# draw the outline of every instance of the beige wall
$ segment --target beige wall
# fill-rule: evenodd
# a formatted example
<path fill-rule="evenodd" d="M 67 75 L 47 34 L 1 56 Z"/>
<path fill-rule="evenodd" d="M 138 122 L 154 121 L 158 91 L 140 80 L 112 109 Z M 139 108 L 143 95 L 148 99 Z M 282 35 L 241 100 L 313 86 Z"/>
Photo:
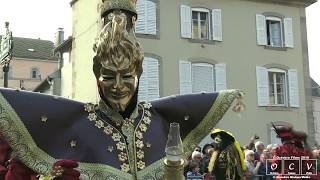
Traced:
<path fill-rule="evenodd" d="M 315 138 L 318 144 L 320 144 L 320 97 L 312 97 L 313 107 L 313 115 L 315 123 L 314 122 L 315 126 L 316 134 L 315 133 Z"/>
<path fill-rule="evenodd" d="M 17 58 L 13 58 L 10 63 L 10 69 L 13 71 L 8 74 L 10 74 L 9 78 L 8 85 L 11 88 L 20 88 L 20 82 L 23 81 L 24 87 L 27 90 L 32 90 L 42 82 L 46 77 L 58 69 L 58 63 L 50 60 L 39 60 L 31 59 Z M 40 72 L 41 78 L 33 79 L 31 77 L 31 72 L 32 68 L 38 68 Z M 3 72 L 1 72 L 1 86 L 3 86 Z"/>
<path fill-rule="evenodd" d="M 179 93 L 179 60 L 184 60 L 200 58 L 210 59 L 214 62 L 227 64 L 227 88 L 232 88 L 243 89 L 246 93 L 244 102 L 246 105 L 246 110 L 242 113 L 241 117 L 229 111 L 224 118 L 219 124 L 219 127 L 230 130 L 239 138 L 241 143 L 245 143 L 249 140 L 250 136 L 256 133 L 261 137 L 264 142 L 269 143 L 270 139 L 269 125 L 271 121 L 283 121 L 288 122 L 294 125 L 296 129 L 307 131 L 304 73 L 303 65 L 302 38 L 300 32 L 300 17 L 304 17 L 304 8 L 248 1 L 236 0 L 231 1 L 221 0 L 189 0 L 181 1 L 174 0 L 170 1 L 160 1 L 160 39 L 154 39 L 140 38 L 143 48 L 146 53 L 151 53 L 159 56 L 163 59 L 160 64 L 160 96 L 166 96 Z M 98 17 L 96 4 L 89 0 L 80 0 L 73 7 L 73 19 L 75 42 L 72 53 L 73 69 L 73 77 L 75 81 L 73 85 L 73 97 L 79 100 L 93 102 L 97 99 L 94 76 L 92 72 L 92 45 L 97 33 L 98 22 L 96 22 Z M 269 109 L 257 106 L 256 66 L 261 66 L 274 63 L 283 65 L 298 70 L 300 104 L 300 108 L 277 108 Z M 206 7 L 209 9 L 217 8 L 222 9 L 223 41 L 212 44 L 191 43 L 189 40 L 181 38 L 180 31 L 180 4 L 196 7 Z M 289 48 L 284 51 L 266 49 L 262 46 L 258 46 L 256 40 L 256 35 L 255 14 L 265 12 L 275 12 L 280 13 L 285 16 L 293 18 L 294 48 Z M 88 28 L 93 24 L 97 23 L 94 27 Z"/>

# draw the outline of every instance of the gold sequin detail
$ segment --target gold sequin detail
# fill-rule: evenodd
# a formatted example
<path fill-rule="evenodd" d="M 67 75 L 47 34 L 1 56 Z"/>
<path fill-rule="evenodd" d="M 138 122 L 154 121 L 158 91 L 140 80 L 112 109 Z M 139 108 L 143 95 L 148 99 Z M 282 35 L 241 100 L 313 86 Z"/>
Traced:
<path fill-rule="evenodd" d="M 139 139 L 142 139 L 143 137 L 143 135 L 141 131 L 137 131 L 136 133 L 136 137 Z"/>
<path fill-rule="evenodd" d="M 87 112 L 93 112 L 95 108 L 95 105 L 91 103 L 88 103 L 84 105 L 86 113 Z"/>
<path fill-rule="evenodd" d="M 77 146 L 77 141 L 75 140 L 71 140 L 70 142 L 70 146 L 73 148 Z"/>
<path fill-rule="evenodd" d="M 42 117 L 41 115 L 41 121 L 45 123 L 47 122 L 48 118 L 47 117 L 43 115 Z"/>
<path fill-rule="evenodd" d="M 112 152 L 114 150 L 113 146 L 107 146 L 107 150 L 110 152 Z"/>
<path fill-rule="evenodd" d="M 152 107 L 151 103 L 144 103 L 143 105 L 146 109 L 150 109 Z"/>
<path fill-rule="evenodd" d="M 142 170 L 143 169 L 145 168 L 145 162 L 144 162 L 140 160 L 140 161 L 137 162 L 137 167 Z"/>
<path fill-rule="evenodd" d="M 107 125 L 104 129 L 104 133 L 106 133 L 108 135 L 112 134 L 113 128 L 112 127 L 108 125 L 108 127 Z"/>
<path fill-rule="evenodd" d="M 118 142 L 117 145 L 116 145 L 118 150 L 123 151 L 124 150 L 126 146 L 125 147 L 125 143 L 121 142 Z"/>
<path fill-rule="evenodd" d="M 151 121 L 150 117 L 144 117 L 143 120 L 143 122 L 149 125 Z"/>
<path fill-rule="evenodd" d="M 136 146 L 141 149 L 144 147 L 143 141 L 139 140 L 136 141 Z"/>
<path fill-rule="evenodd" d="M 139 126 L 140 130 L 144 132 L 148 131 L 147 130 L 147 126 L 145 124 L 141 123 Z"/>
<path fill-rule="evenodd" d="M 150 148 L 151 147 L 151 143 L 147 142 L 146 145 L 147 148 Z"/>
<path fill-rule="evenodd" d="M 112 135 L 112 139 L 115 141 L 120 141 L 121 136 L 120 135 L 119 133 L 115 133 Z"/>
<path fill-rule="evenodd" d="M 144 157 L 144 152 L 141 150 L 140 149 L 137 153 L 137 157 L 140 159 L 143 159 Z"/>
<path fill-rule="evenodd" d="M 121 166 L 121 170 L 124 172 L 128 172 L 130 169 L 129 165 L 127 163 L 123 163 Z"/>
<path fill-rule="evenodd" d="M 95 121 L 97 118 L 96 114 L 95 113 L 91 113 L 88 115 L 88 119 L 91 121 Z"/>
<path fill-rule="evenodd" d="M 126 153 L 122 152 L 118 154 L 118 157 L 121 162 L 123 162 L 127 160 L 128 159 Z"/>
<path fill-rule="evenodd" d="M 100 129 L 101 128 L 105 127 L 104 126 L 104 125 L 103 121 L 99 120 L 95 122 L 95 126 Z"/>

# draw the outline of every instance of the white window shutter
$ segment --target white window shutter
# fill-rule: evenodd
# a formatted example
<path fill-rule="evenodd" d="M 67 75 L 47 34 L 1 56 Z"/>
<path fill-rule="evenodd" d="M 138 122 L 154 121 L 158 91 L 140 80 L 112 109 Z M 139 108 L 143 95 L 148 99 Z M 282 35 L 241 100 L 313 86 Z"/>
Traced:
<path fill-rule="evenodd" d="M 191 62 L 181 60 L 180 62 L 179 60 L 179 68 L 180 86 L 180 94 L 188 94 L 192 93 L 192 86 L 191 69 Z"/>
<path fill-rule="evenodd" d="M 289 101 L 290 107 L 299 107 L 299 94 L 298 77 L 297 70 L 295 69 L 292 69 L 288 70 L 289 89 Z"/>
<path fill-rule="evenodd" d="M 160 97 L 159 88 L 159 61 L 156 59 L 148 57 L 145 57 L 143 63 L 143 72 L 140 78 L 139 85 L 138 100 L 141 101 L 148 101 L 159 98 Z"/>
<path fill-rule="evenodd" d="M 191 14 L 191 9 L 190 7 L 185 5 L 181 5 L 180 11 L 181 23 L 180 21 L 181 25 L 181 36 L 184 38 L 191 38 L 192 34 L 191 17 L 192 19 Z"/>
<path fill-rule="evenodd" d="M 213 40 L 220 41 L 222 41 L 222 16 L 221 9 L 213 9 L 212 12 L 212 28 L 213 26 L 212 34 Z"/>
<path fill-rule="evenodd" d="M 269 101 L 269 86 L 268 75 L 268 71 L 266 68 L 257 66 L 256 69 L 257 82 L 257 86 L 258 104 L 260 106 L 267 106 L 270 104 Z"/>
<path fill-rule="evenodd" d="M 149 34 L 156 35 L 157 31 L 156 33 L 156 3 L 152 1 L 148 0 L 146 0 L 146 12 L 147 16 L 146 21 L 146 34 Z"/>
<path fill-rule="evenodd" d="M 148 61 L 148 65 L 147 63 L 148 69 L 148 100 L 152 100 L 156 99 L 160 97 L 159 88 L 159 62 L 158 60 L 153 58 L 149 58 Z"/>
<path fill-rule="evenodd" d="M 138 18 L 136 24 L 136 28 L 135 26 L 136 33 L 142 33 L 142 34 L 146 33 L 146 20 L 147 16 L 146 11 L 146 0 L 138 0 L 137 2 L 136 9 L 138 14 Z"/>
<path fill-rule="evenodd" d="M 266 24 L 266 20 L 265 16 L 260 14 L 256 14 L 256 25 L 257 37 L 257 41 L 258 45 L 267 45 L 267 37 Z"/>
<path fill-rule="evenodd" d="M 214 68 L 212 64 L 204 63 L 193 63 L 191 67 L 192 67 L 192 93 L 198 93 L 205 92 L 209 93 L 214 92 L 215 85 L 214 80 Z"/>
<path fill-rule="evenodd" d="M 215 67 L 216 83 L 216 91 L 218 91 L 226 89 L 226 64 L 216 64 Z"/>
<path fill-rule="evenodd" d="M 294 42 L 293 38 L 294 40 L 293 33 L 293 23 L 292 18 L 284 18 L 284 26 L 285 42 L 285 46 L 288 47 L 293 48 L 294 46 Z"/>

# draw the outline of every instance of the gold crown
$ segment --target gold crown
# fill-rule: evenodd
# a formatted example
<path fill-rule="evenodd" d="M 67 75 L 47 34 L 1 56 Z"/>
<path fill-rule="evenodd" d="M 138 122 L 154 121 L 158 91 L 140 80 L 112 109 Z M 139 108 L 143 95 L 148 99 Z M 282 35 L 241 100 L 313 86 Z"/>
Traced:
<path fill-rule="evenodd" d="M 117 9 L 124 10 L 133 13 L 136 17 L 137 15 L 136 6 L 137 0 L 102 0 L 103 5 L 101 15 L 103 17 L 111 11 Z"/>

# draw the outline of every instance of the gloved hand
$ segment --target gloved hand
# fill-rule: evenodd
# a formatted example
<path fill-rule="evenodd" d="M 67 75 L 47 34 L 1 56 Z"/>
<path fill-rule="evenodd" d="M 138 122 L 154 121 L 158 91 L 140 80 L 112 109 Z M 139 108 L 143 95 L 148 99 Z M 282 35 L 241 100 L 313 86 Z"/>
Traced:
<path fill-rule="evenodd" d="M 72 160 L 60 160 L 53 164 L 52 170 L 48 176 L 40 176 L 40 180 L 79 180 L 80 174 L 79 170 L 74 169 L 78 167 L 78 163 L 76 161 Z"/>

